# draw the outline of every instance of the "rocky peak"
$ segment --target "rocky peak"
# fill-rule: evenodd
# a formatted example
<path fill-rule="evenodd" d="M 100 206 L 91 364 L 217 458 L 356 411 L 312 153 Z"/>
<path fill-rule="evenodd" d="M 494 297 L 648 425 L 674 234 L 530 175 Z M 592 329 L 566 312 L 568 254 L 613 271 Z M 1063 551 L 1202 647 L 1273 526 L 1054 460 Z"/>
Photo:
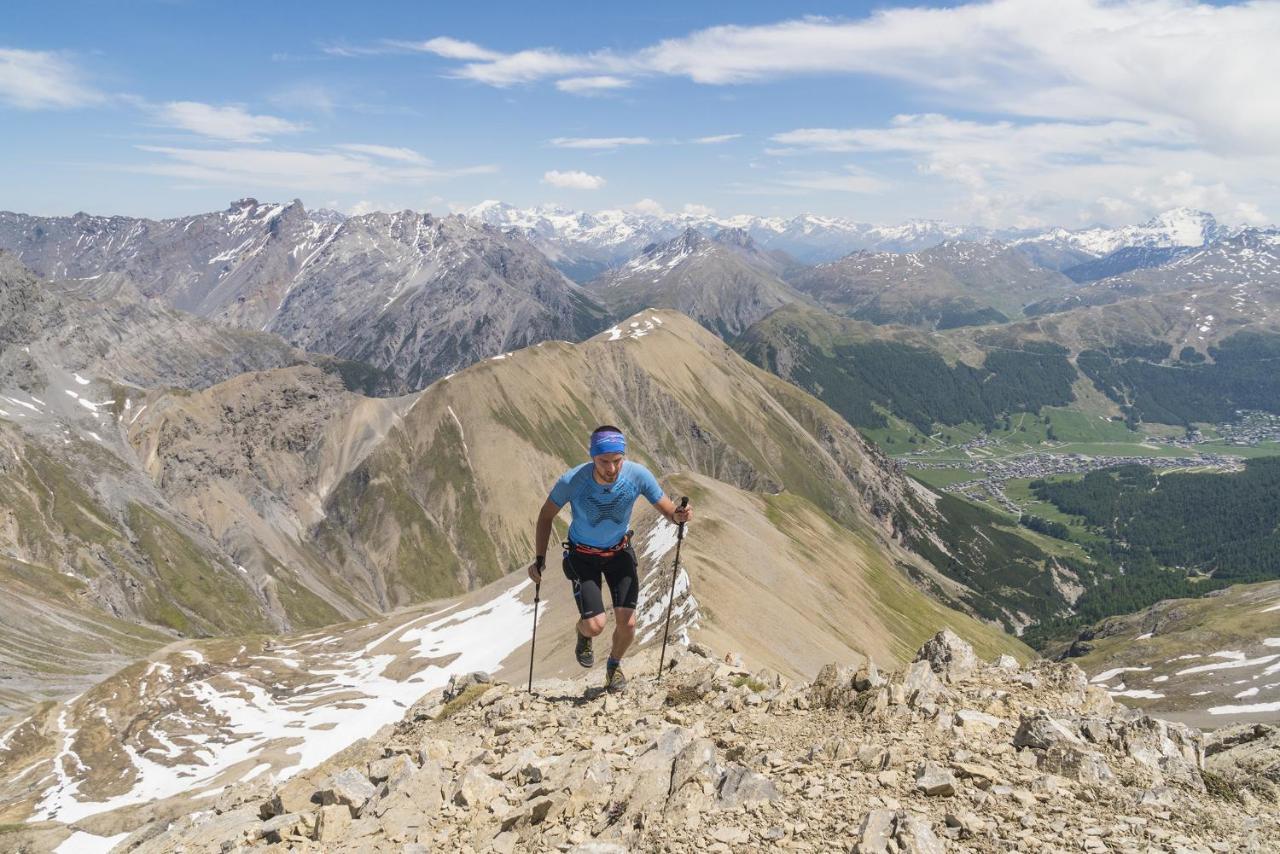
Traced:
<path fill-rule="evenodd" d="M 1008 655 L 988 664 L 955 635 L 940 634 L 928 642 L 908 669 L 883 676 L 872 663 L 825 666 L 812 683 L 794 684 L 771 672 L 746 670 L 737 656 L 718 657 L 698 644 L 676 648 L 673 666 L 659 679 L 651 652 L 626 660 L 631 683 L 618 695 L 605 694 L 581 681 L 543 681 L 530 693 L 479 673 L 459 677 L 417 702 L 402 720 L 317 769 L 279 785 L 268 779 L 228 789 L 207 810 L 137 829 L 117 851 L 236 851 L 245 846 L 301 850 L 318 843 L 326 851 L 465 849 L 503 851 L 619 852 L 661 850 L 725 851 L 764 848 L 929 854 L 951 850 L 1267 851 L 1280 837 L 1276 783 L 1263 779 L 1249 789 L 1206 767 L 1204 739 L 1197 730 L 1148 717 L 1114 703 L 1072 664 L 1039 661 L 1025 668 Z M 1271 734 L 1243 733 L 1217 756 Z"/>
<path fill-rule="evenodd" d="M 756 251 L 756 243 L 747 230 L 740 228 L 727 228 L 718 232 L 714 238 L 716 243 L 752 251 Z"/>

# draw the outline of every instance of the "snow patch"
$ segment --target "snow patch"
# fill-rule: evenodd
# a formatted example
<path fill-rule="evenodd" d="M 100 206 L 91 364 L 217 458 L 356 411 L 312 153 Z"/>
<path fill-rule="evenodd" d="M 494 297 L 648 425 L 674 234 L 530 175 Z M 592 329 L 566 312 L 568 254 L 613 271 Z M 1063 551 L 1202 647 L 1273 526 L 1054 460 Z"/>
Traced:
<path fill-rule="evenodd" d="M 1131 689 L 1133 690 L 1113 691 L 1109 692 L 1112 697 L 1125 697 L 1139 699 L 1162 699 L 1165 695 L 1160 693 L 1154 692 L 1148 689 Z"/>
<path fill-rule="evenodd" d="M 1175 674 L 1181 676 L 1196 673 L 1209 672 L 1224 669 L 1231 669 L 1256 666 L 1270 662 L 1280 657 L 1280 655 L 1269 655 L 1253 659 L 1236 660 L 1228 662 L 1211 663 L 1182 669 Z"/>
<path fill-rule="evenodd" d="M 1213 715 L 1244 714 L 1266 713 L 1280 711 L 1280 702 L 1269 702 L 1269 703 L 1217 706 L 1209 708 L 1208 712 Z"/>
<path fill-rule="evenodd" d="M 117 845 L 130 835 L 129 831 L 109 837 L 99 836 L 82 831 L 76 831 L 54 850 L 54 854 L 105 854 L 113 849 Z"/>
<path fill-rule="evenodd" d="M 1108 681 L 1118 675 L 1125 672 L 1140 672 L 1152 670 L 1150 666 L 1138 666 L 1136 667 L 1120 667 L 1107 670 L 1098 674 L 1090 680 L 1091 684 L 1100 684 Z"/>

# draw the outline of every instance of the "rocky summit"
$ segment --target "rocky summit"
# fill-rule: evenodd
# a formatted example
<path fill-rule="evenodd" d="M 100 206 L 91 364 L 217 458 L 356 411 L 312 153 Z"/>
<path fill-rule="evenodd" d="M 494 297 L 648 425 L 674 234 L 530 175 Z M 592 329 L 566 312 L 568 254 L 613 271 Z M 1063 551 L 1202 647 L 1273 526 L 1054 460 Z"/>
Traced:
<path fill-rule="evenodd" d="M 599 673 L 578 681 L 536 681 L 533 692 L 477 674 L 459 677 L 414 704 L 404 718 L 310 771 L 281 783 L 266 778 L 228 788 L 199 811 L 151 823 L 120 839 L 114 852 L 354 851 L 558 851 L 591 852 L 791 850 L 915 854 L 955 851 L 1269 852 L 1280 843 L 1280 780 L 1275 733 L 1267 726 L 1234 729 L 1215 739 L 1187 726 L 1161 721 L 1116 703 L 1072 663 L 1038 661 L 1024 668 L 1008 655 L 985 663 L 964 640 L 945 630 L 926 643 L 908 667 L 888 675 L 871 665 L 826 665 L 812 683 L 792 683 L 775 673 L 747 671 L 734 653 L 722 658 L 697 643 L 675 649 L 673 666 L 659 679 L 651 651 L 627 660 L 630 682 L 619 694 L 601 693 Z"/>

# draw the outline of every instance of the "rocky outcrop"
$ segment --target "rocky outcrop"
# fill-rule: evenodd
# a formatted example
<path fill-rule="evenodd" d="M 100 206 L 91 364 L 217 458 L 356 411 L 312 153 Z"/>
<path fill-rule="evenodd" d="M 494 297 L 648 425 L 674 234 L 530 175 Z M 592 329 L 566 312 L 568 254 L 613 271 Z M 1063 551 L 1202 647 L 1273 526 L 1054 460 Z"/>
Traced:
<path fill-rule="evenodd" d="M 604 695 L 580 682 L 543 682 L 530 694 L 510 685 L 465 678 L 422 699 L 396 726 L 342 755 L 341 766 L 322 770 L 275 790 L 261 784 L 226 791 L 214 809 L 136 831 L 117 852 L 290 850 L 297 851 L 608 851 L 793 849 L 928 854 L 965 850 L 1202 851 L 1270 851 L 1280 839 L 1276 783 L 1261 778 L 1247 800 L 1205 790 L 1202 734 L 1118 706 L 1096 689 L 1076 690 L 1078 667 L 1041 661 L 1026 668 L 979 662 L 964 642 L 941 633 L 926 644 L 913 667 L 884 678 L 872 668 L 826 667 L 812 684 L 795 685 L 768 673 L 750 673 L 710 658 L 696 645 L 677 653 L 677 664 L 659 681 L 647 656 L 630 662 L 633 680 L 621 695 Z M 942 649 L 944 662 L 973 662 L 966 677 L 936 675 L 930 666 Z M 913 677 L 936 690 L 907 689 Z M 1243 736 L 1220 741 L 1234 746 L 1257 739 Z"/>

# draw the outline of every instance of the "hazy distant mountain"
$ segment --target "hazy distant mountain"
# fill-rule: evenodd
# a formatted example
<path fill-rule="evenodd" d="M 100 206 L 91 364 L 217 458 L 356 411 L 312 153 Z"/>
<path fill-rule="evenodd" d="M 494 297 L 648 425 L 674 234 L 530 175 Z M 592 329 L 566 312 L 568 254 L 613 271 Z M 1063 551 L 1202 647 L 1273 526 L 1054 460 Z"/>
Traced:
<path fill-rule="evenodd" d="M 728 229 L 740 229 L 763 250 L 780 250 L 806 264 L 835 259 L 858 249 L 910 251 L 929 247 L 950 239 L 989 239 L 994 233 L 978 227 L 956 226 L 929 220 L 913 220 L 895 227 L 877 226 L 840 218 L 804 214 L 791 218 L 744 215 L 725 217 L 681 213 L 658 215 L 619 210 L 607 210 L 594 213 L 578 212 L 550 206 L 522 209 L 498 201 L 486 201 L 466 211 L 467 216 L 502 228 L 515 230 L 529 238 L 565 273 L 580 282 L 594 279 L 607 269 L 632 258 L 650 244 L 667 242 L 691 227 L 709 234 Z"/>
<path fill-rule="evenodd" d="M 549 206 L 521 208 L 498 201 L 485 201 L 466 211 L 468 217 L 525 235 L 571 278 L 583 282 L 597 278 L 605 269 L 624 263 L 652 243 L 666 242 L 691 227 L 709 234 L 724 229 L 742 229 L 764 250 L 780 250 L 806 264 L 829 262 L 856 251 L 911 252 L 927 249 L 947 241 L 979 242 L 997 240 L 1011 244 L 1039 266 L 1059 271 L 1095 260 L 1125 247 L 1162 248 L 1203 245 L 1239 231 L 1219 224 L 1211 214 L 1183 208 L 1169 210 L 1140 225 L 1089 228 L 993 229 L 920 219 L 891 226 L 871 224 L 844 218 L 804 214 L 792 218 L 739 215 L 725 217 L 687 213 L 655 214 L 621 210 L 605 210 L 592 213 Z"/>
<path fill-rule="evenodd" d="M 1280 286 L 1280 230 L 1250 228 L 1196 249 L 1178 249 L 1164 265 L 1131 269 L 1121 274 L 1098 280 L 1069 294 L 1044 300 L 1028 307 L 1028 314 L 1045 314 L 1090 305 L 1103 305 L 1140 296 L 1203 288 L 1231 288 L 1237 290 L 1238 302 L 1243 305 L 1256 298 L 1255 291 L 1274 294 Z"/>

